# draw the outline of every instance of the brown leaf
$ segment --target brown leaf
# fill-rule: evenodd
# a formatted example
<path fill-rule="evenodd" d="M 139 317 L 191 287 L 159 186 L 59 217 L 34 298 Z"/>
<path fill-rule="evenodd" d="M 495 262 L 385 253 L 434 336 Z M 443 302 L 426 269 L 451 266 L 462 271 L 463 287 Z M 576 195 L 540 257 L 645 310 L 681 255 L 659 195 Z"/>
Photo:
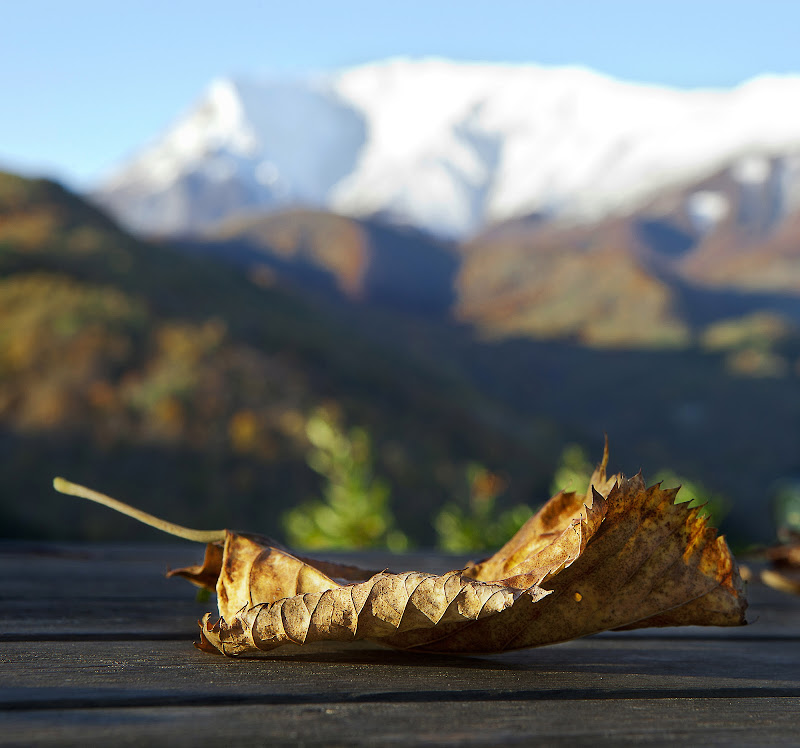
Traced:
<path fill-rule="evenodd" d="M 367 639 L 398 648 L 432 652 L 487 653 L 554 643 L 605 630 L 678 625 L 744 625 L 745 598 L 737 567 L 723 539 L 692 508 L 674 502 L 677 491 L 645 486 L 641 476 L 605 478 L 605 457 L 594 477 L 589 497 L 559 492 L 495 555 L 480 563 L 440 576 L 415 572 L 375 574 L 360 582 L 358 570 L 296 557 L 252 537 L 228 532 L 220 561 L 216 550 L 208 554 L 204 566 L 174 572 L 203 584 L 217 572 L 216 588 L 221 619 L 213 624 L 207 615 L 202 624 L 201 649 L 232 655 L 250 654 L 286 644 Z"/>
<path fill-rule="evenodd" d="M 780 572 L 773 569 L 765 569 L 760 572 L 760 579 L 764 584 L 780 591 L 792 594 L 800 595 L 800 576 L 795 569 L 794 573 L 790 572 Z"/>
<path fill-rule="evenodd" d="M 766 558 L 771 562 L 774 567 L 785 569 L 800 569 L 800 534 L 796 531 L 787 530 L 780 537 L 786 541 L 766 549 L 765 554 Z"/>
<path fill-rule="evenodd" d="M 658 484 L 647 488 L 641 476 L 606 478 L 607 448 L 585 495 L 561 492 L 552 498 L 493 557 L 446 574 L 372 572 L 352 567 L 296 556 L 267 537 L 224 531 L 201 532 L 171 524 L 85 488 L 56 478 L 57 489 L 103 503 L 173 534 L 208 543 L 203 564 L 169 572 L 217 592 L 219 619 L 212 623 L 210 613 L 201 621 L 201 649 L 233 656 L 253 654 L 282 646 L 324 641 L 345 642 L 366 639 L 397 648 L 426 652 L 489 653 L 561 642 L 600 631 L 676 625 L 743 625 L 746 604 L 741 577 L 726 543 L 696 510 L 675 502 L 677 490 L 664 490 Z"/>
<path fill-rule="evenodd" d="M 766 549 L 765 556 L 771 563 L 772 568 L 761 570 L 759 577 L 761 582 L 775 589 L 792 594 L 800 594 L 800 532 L 789 530 L 785 530 L 779 535 L 785 542 Z"/>

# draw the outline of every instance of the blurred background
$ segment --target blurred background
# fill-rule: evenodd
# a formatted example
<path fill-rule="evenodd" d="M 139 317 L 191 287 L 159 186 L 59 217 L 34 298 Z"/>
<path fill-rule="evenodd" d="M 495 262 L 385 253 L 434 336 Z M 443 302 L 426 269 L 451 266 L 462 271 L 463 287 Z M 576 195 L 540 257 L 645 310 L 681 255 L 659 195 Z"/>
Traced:
<path fill-rule="evenodd" d="M 796 42 L 800 5 L 788 1 L 408 2 L 136 2 L 3 2 L 0 50 L 0 536 L 25 539 L 161 540 L 157 533 L 94 505 L 53 493 L 51 479 L 60 474 L 181 524 L 205 529 L 225 527 L 269 534 L 301 547 L 433 547 L 464 552 L 498 545 L 559 488 L 583 490 L 608 434 L 612 470 L 683 486 L 680 496 L 701 503 L 737 549 L 772 540 L 780 526 L 800 529 L 800 68 Z"/>

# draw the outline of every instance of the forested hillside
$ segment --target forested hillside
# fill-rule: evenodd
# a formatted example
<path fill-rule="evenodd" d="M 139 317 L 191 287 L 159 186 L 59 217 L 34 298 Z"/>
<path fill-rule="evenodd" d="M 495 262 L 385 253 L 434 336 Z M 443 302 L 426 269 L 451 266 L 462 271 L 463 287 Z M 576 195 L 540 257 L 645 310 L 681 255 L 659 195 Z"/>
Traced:
<path fill-rule="evenodd" d="M 309 467 L 308 420 L 321 410 L 344 431 L 362 426 L 371 442 L 372 472 L 388 484 L 399 529 L 418 544 L 433 544 L 432 520 L 444 504 L 469 501 L 469 474 L 478 463 L 499 477 L 498 511 L 522 503 L 535 506 L 548 497 L 552 476 L 566 444 L 577 441 L 595 460 L 606 432 L 611 440 L 613 469 L 652 477 L 667 469 L 725 499 L 723 527 L 737 543 L 772 538 L 773 500 L 779 486 L 800 476 L 800 342 L 789 294 L 705 286 L 664 263 L 654 268 L 652 250 L 636 243 L 633 223 L 620 222 L 595 235 L 541 231 L 531 222 L 498 228 L 456 249 L 406 229 L 311 212 L 297 212 L 231 225 L 210 244 L 173 246 L 134 239 L 98 211 L 54 183 L 4 175 L 0 181 L 0 433 L 3 533 L 39 537 L 153 537 L 126 520 L 51 493 L 51 476 L 63 474 L 188 525 L 241 527 L 281 536 L 284 512 L 322 493 L 321 477 Z M 418 264 L 406 275 L 392 272 L 409 251 Z"/>
<path fill-rule="evenodd" d="M 31 181 L 5 174 L 0 177 L 0 473 L 4 496 L 0 510 L 3 535 L 69 538 L 152 537 L 152 533 L 99 508 L 52 494 L 51 477 L 61 473 L 177 521 L 198 526 L 231 526 L 280 535 L 282 512 L 320 492 L 319 478 L 306 464 L 306 420 L 321 408 L 344 428 L 363 425 L 374 440 L 375 469 L 392 484 L 392 504 L 402 529 L 419 543 L 433 542 L 429 522 L 433 509 L 463 489 L 466 464 L 476 459 L 513 474 L 515 495 L 544 495 L 559 443 L 546 423 L 534 418 L 525 428 L 484 397 L 454 368 L 403 351 L 378 335 L 364 336 L 355 325 L 364 312 L 343 310 L 307 293 L 263 282 L 226 265 L 130 237 L 105 216 L 51 181 Z"/>

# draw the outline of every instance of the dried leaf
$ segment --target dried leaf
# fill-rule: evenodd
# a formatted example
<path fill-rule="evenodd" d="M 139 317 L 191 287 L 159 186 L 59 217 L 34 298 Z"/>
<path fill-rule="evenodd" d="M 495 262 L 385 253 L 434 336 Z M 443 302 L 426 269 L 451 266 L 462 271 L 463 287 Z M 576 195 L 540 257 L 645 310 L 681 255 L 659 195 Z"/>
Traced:
<path fill-rule="evenodd" d="M 760 579 L 764 584 L 782 592 L 793 594 L 800 595 L 800 575 L 796 571 L 793 573 L 780 572 L 773 569 L 765 569 L 760 572 Z"/>
<path fill-rule="evenodd" d="M 366 639 L 397 648 L 426 652 L 489 653 L 561 642 L 601 631 L 675 625 L 743 625 L 746 602 L 737 566 L 725 542 L 695 509 L 675 502 L 676 491 L 646 486 L 641 477 L 606 476 L 607 449 L 586 494 L 557 493 L 491 558 L 445 574 L 375 572 L 296 556 L 267 538 L 225 531 L 208 544 L 203 564 L 169 572 L 216 591 L 220 618 L 212 623 L 210 613 L 202 620 L 200 649 L 235 656 L 268 651 L 283 645 L 300 645 L 320 641 L 343 642 Z M 105 502 L 106 498 L 82 488 L 80 495 Z M 176 528 L 185 537 L 197 531 Z"/>
<path fill-rule="evenodd" d="M 549 644 L 609 629 L 675 625 L 742 625 L 746 603 L 736 565 L 725 543 L 695 510 L 674 502 L 676 491 L 646 486 L 640 477 L 606 479 L 603 463 L 592 481 L 608 495 L 591 488 L 591 498 L 570 493 L 558 493 L 494 556 L 463 570 L 440 576 L 410 572 L 399 574 L 380 573 L 353 584 L 354 569 L 299 559 L 248 537 L 229 533 L 222 550 L 223 562 L 213 569 L 174 571 L 199 583 L 220 568 L 216 584 L 221 619 L 212 624 L 208 615 L 202 623 L 202 649 L 233 655 L 267 651 L 283 644 L 325 640 L 344 641 L 367 638 L 397 648 L 434 652 L 485 653 Z"/>
<path fill-rule="evenodd" d="M 766 549 L 765 556 L 770 561 L 773 568 L 765 569 L 760 572 L 760 580 L 765 584 L 780 591 L 800 595 L 800 533 L 788 530 L 782 533 L 782 537 L 786 542 Z"/>

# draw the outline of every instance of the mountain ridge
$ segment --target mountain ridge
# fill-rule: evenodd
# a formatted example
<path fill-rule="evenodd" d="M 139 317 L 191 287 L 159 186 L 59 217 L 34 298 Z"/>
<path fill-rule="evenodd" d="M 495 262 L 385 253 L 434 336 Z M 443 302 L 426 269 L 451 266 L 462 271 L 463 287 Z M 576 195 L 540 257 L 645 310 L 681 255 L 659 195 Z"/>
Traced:
<path fill-rule="evenodd" d="M 667 190 L 741 163 L 740 174 L 746 180 L 748 158 L 783 158 L 788 165 L 785 192 L 791 208 L 800 203 L 800 108 L 787 107 L 785 102 L 800 99 L 800 76 L 761 76 L 728 90 L 682 90 L 628 83 L 585 69 L 397 59 L 303 79 L 266 81 L 222 79 L 215 81 L 194 108 L 96 190 L 94 198 L 139 233 L 187 233 L 242 211 L 295 207 L 321 208 L 360 218 L 378 214 L 442 235 L 464 237 L 489 224 L 533 213 L 565 220 L 593 220 L 638 207 Z"/>

